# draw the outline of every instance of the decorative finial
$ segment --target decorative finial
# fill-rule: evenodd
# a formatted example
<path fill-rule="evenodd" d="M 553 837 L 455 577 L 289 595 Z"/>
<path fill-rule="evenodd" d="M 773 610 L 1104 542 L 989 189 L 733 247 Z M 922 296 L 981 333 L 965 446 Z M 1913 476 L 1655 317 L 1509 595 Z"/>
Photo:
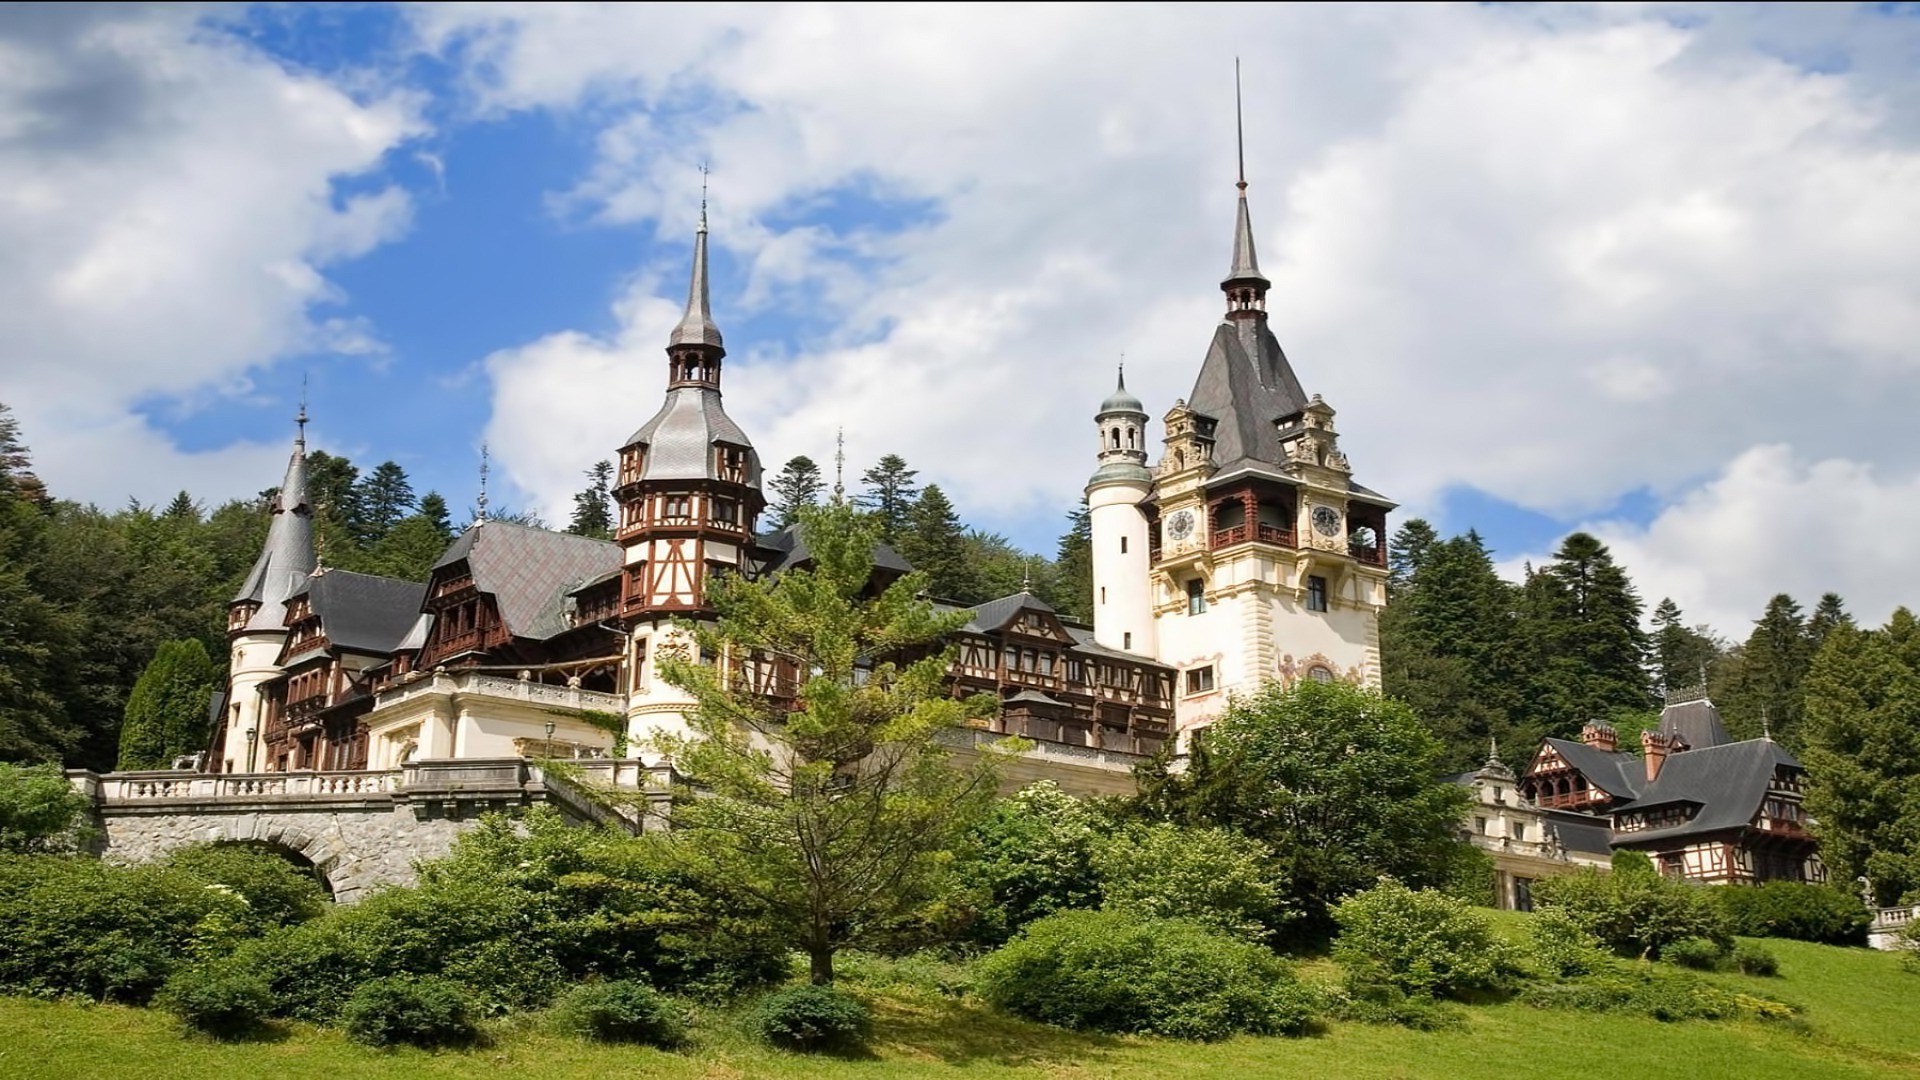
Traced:
<path fill-rule="evenodd" d="M 836 478 L 833 490 L 833 499 L 836 504 L 842 503 L 844 499 L 844 466 L 845 462 L 844 443 L 844 428 L 839 426 L 836 430 Z"/>
<path fill-rule="evenodd" d="M 1497 743 L 1497 737 L 1490 736 L 1490 744 L 1488 762 L 1490 764 L 1495 764 L 1499 763 L 1499 759 Z"/>
<path fill-rule="evenodd" d="M 1236 57 L 1235 64 L 1236 140 L 1238 159 L 1238 176 L 1237 187 L 1243 194 L 1247 186 L 1244 156 L 1244 135 L 1240 69 L 1240 58 Z"/>
<path fill-rule="evenodd" d="M 481 462 L 479 472 L 479 490 L 477 499 L 476 524 L 483 523 L 487 520 L 488 495 L 487 490 L 489 470 L 489 445 L 483 442 L 481 454 Z"/>
<path fill-rule="evenodd" d="M 1023 571 L 1023 578 L 1021 588 L 1022 594 L 1031 595 L 1031 567 L 1029 564 Z"/>
<path fill-rule="evenodd" d="M 708 221 L 707 213 L 708 195 L 708 184 L 709 166 L 703 161 L 700 167 L 702 178 L 702 197 L 700 211 L 699 231 L 703 232 L 707 231 Z"/>
<path fill-rule="evenodd" d="M 1120 360 L 1118 366 L 1118 386 L 1124 390 L 1124 351 L 1120 355 Z"/>
<path fill-rule="evenodd" d="M 296 440 L 300 449 L 304 452 L 305 444 L 305 427 L 309 419 L 307 407 L 308 389 L 308 383 L 307 376 L 303 373 L 301 392 L 298 411 L 296 416 L 297 432 Z"/>
<path fill-rule="evenodd" d="M 1771 742 L 1770 717 L 1770 711 L 1768 706 L 1762 705 L 1762 713 L 1763 739 Z"/>

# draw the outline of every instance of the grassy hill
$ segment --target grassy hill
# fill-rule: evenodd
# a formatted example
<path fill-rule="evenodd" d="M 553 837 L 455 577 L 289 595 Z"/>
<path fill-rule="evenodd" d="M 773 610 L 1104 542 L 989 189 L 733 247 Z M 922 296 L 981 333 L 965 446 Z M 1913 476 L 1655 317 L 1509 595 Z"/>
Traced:
<path fill-rule="evenodd" d="M 879 967 L 850 983 L 876 1001 L 880 1039 L 868 1058 L 809 1058 L 767 1050 L 740 1033 L 725 1013 L 702 1016 L 697 1046 L 682 1053 L 593 1046 L 540 1033 L 532 1024 L 501 1026 L 488 1047 L 468 1052 L 375 1052 L 350 1044 L 335 1032 L 295 1026 L 278 1041 L 230 1045 L 181 1038 L 168 1016 L 148 1010 L 0 998 L 0 1075 L 21 1078 L 167 1078 L 208 1075 L 335 1080 L 493 1076 L 584 1080 L 603 1077 L 718 1078 L 965 1078 L 979 1080 L 1182 1077 L 1285 1078 L 1443 1078 L 1515 1076 L 1535 1080 L 1589 1080 L 1593 1077 L 1753 1080 L 1757 1078 L 1920 1077 L 1920 977 L 1902 972 L 1890 954 L 1769 940 L 1781 963 L 1779 978 L 1713 977 L 1802 1007 L 1804 1015 L 1792 1024 L 1664 1022 L 1608 1015 L 1547 1011 L 1513 1003 L 1472 1008 L 1464 1029 L 1431 1033 L 1344 1023 L 1306 1039 L 1240 1038 L 1210 1045 L 1078 1035 L 1011 1020 L 975 1003 L 889 980 Z"/>

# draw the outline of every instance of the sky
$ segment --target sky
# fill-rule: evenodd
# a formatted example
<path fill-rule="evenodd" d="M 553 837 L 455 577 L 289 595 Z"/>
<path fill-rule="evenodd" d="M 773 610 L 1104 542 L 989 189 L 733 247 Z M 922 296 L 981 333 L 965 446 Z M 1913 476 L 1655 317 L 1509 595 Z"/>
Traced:
<path fill-rule="evenodd" d="M 1235 197 L 1234 60 L 1244 71 L 1246 178 L 1274 328 L 1305 386 L 1331 403 L 1357 478 L 1448 533 L 1477 528 L 1510 574 L 1579 528 L 1608 541 L 1651 603 L 1671 595 L 1693 621 L 1742 637 L 1770 594 L 1839 592 L 1870 623 L 1920 597 L 1920 9 L 1913 5 L 597 6 L 537 5 L 0 5 L 0 388 L 55 495 L 112 506 L 190 491 L 211 504 L 277 483 L 305 385 L 314 446 L 370 466 L 391 458 L 465 515 L 488 447 L 492 502 L 564 522 L 587 467 L 613 453 L 662 400 L 667 334 L 682 305 L 705 164 L 710 170 L 714 315 L 726 335 L 725 402 L 772 470 L 799 453 L 829 465 L 844 430 L 849 485 L 882 454 L 897 453 L 949 494 L 965 520 L 1048 555 L 1095 462 L 1094 412 L 1118 366 L 1156 417 L 1188 392 L 1222 309 Z"/>

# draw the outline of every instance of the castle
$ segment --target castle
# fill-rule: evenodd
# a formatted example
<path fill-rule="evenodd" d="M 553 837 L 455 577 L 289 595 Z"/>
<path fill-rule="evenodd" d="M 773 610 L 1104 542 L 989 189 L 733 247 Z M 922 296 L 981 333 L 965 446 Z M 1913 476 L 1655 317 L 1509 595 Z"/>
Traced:
<path fill-rule="evenodd" d="M 705 211 L 695 237 L 687 305 L 668 339 L 665 401 L 618 449 L 615 537 L 605 541 L 481 518 L 448 548 L 425 583 L 390 580 L 318 566 L 301 425 L 259 560 L 230 606 L 231 673 L 208 761 L 213 772 L 388 770 L 416 760 L 610 756 L 620 744 L 643 756 L 655 731 L 683 732 L 690 698 L 657 676 L 657 659 L 694 648 L 676 621 L 704 616 L 706 585 L 716 573 L 772 574 L 809 558 L 796 528 L 760 535 L 763 462 L 721 400 L 725 342 L 710 308 Z M 1096 410 L 1097 464 L 1086 489 L 1093 537 L 1093 626 L 1075 624 L 1027 592 L 968 608 L 950 677 L 957 692 L 998 694 L 1004 711 L 982 738 L 1021 734 L 1038 745 L 1012 779 L 1052 776 L 1074 791 L 1128 791 L 1132 764 L 1218 716 L 1229 695 L 1273 679 L 1341 679 L 1379 685 L 1378 613 L 1385 603 L 1386 498 L 1354 482 L 1325 401 L 1306 394 L 1267 322 L 1268 279 L 1259 270 L 1242 176 L 1222 318 L 1189 395 L 1166 412 L 1161 459 L 1150 468 L 1145 407 L 1122 383 Z M 779 659 L 727 658 L 744 684 L 773 695 L 792 694 L 799 675 Z M 911 568 L 886 548 L 876 552 L 876 574 L 896 577 Z"/>

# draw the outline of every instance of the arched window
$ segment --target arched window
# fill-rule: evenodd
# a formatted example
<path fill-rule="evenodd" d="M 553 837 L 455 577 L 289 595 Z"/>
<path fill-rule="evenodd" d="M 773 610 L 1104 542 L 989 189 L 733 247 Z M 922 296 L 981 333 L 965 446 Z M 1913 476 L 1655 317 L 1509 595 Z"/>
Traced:
<path fill-rule="evenodd" d="M 1310 667 L 1307 672 L 1307 677 L 1315 682 L 1328 683 L 1334 681 L 1333 672 L 1325 666 L 1316 664 Z"/>
<path fill-rule="evenodd" d="M 1110 435 L 1112 448 L 1119 448 L 1121 444 L 1121 435 L 1119 427 L 1114 427 L 1111 431 Z"/>

